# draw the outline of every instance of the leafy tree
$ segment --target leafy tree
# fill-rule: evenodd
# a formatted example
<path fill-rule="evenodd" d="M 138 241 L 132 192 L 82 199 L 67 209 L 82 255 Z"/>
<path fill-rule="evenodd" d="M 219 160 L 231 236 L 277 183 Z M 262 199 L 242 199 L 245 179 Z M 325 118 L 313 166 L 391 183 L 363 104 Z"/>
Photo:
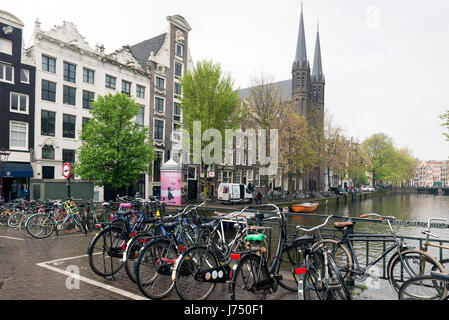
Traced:
<path fill-rule="evenodd" d="M 194 122 L 201 121 L 201 137 L 208 129 L 215 129 L 219 131 L 224 138 L 226 129 L 235 129 L 238 127 L 241 115 L 237 108 L 240 99 L 239 90 L 234 90 L 234 81 L 229 74 L 224 72 L 220 64 L 209 60 L 198 61 L 193 71 L 187 71 L 180 80 L 183 93 L 181 100 L 181 107 L 183 115 L 184 127 L 188 132 L 192 140 L 194 137 Z M 207 198 L 208 186 L 206 174 L 204 176 L 204 197 Z M 205 173 L 207 172 L 207 166 L 201 158 L 201 166 Z M 202 151 L 208 143 L 206 140 L 201 146 Z M 223 151 L 225 141 L 222 141 Z M 193 142 L 189 145 L 193 146 Z"/>
<path fill-rule="evenodd" d="M 106 186 L 116 190 L 123 187 L 128 187 L 134 183 L 142 173 L 150 173 L 150 165 L 155 156 L 148 128 L 140 126 L 134 119 L 138 115 L 140 107 L 134 100 L 125 94 L 116 93 L 103 96 L 99 95 L 96 101 L 92 101 L 90 113 L 92 117 L 83 127 L 80 137 L 82 144 L 78 151 L 77 161 L 74 168 L 75 174 L 84 179 L 93 181 L 98 186 Z"/>
<path fill-rule="evenodd" d="M 372 173 L 374 186 L 377 181 L 387 180 L 391 175 L 393 170 L 391 166 L 392 161 L 394 157 L 395 151 L 393 145 L 392 139 L 384 134 L 380 133 L 372 136 L 366 140 L 362 144 L 362 149 L 366 156 L 369 162 L 369 169 Z"/>

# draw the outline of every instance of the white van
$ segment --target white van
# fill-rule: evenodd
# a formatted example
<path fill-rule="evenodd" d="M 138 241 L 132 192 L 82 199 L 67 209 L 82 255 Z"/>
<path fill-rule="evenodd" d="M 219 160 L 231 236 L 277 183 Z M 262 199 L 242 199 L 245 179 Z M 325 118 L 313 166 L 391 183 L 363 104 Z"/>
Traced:
<path fill-rule="evenodd" d="M 230 203 L 237 202 L 244 202 L 253 203 L 253 197 L 251 193 L 245 185 L 237 184 L 225 183 L 221 183 L 218 189 L 218 200 L 221 201 Z"/>

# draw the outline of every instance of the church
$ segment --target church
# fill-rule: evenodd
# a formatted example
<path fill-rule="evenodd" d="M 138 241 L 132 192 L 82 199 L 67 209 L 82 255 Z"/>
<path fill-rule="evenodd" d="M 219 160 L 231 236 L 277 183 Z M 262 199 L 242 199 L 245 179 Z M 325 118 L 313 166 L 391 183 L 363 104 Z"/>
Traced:
<path fill-rule="evenodd" d="M 312 69 L 307 54 L 303 9 L 301 5 L 301 10 L 296 52 L 292 68 L 292 78 L 287 80 L 273 83 L 272 85 L 278 87 L 283 99 L 292 106 L 293 110 L 300 116 L 305 116 L 308 121 L 310 130 L 316 130 L 317 126 L 324 126 L 325 90 L 325 77 L 323 71 L 319 28 L 317 30 L 313 65 Z M 324 191 L 326 182 L 325 171 L 321 168 L 317 168 L 313 170 L 309 170 L 302 175 L 294 178 L 296 190 L 311 191 Z M 280 174 L 276 177 L 270 178 L 270 184 L 271 188 L 280 189 L 287 192 L 288 188 L 287 179 Z M 240 91 L 241 99 L 248 98 L 251 88 L 247 88 Z M 318 115 L 318 117 L 312 117 L 312 115 Z"/>

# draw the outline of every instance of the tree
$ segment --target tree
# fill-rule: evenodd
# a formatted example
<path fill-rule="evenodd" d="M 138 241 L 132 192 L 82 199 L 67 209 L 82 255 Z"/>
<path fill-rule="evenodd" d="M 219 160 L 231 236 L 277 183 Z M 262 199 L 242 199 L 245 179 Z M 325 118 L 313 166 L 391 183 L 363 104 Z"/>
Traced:
<path fill-rule="evenodd" d="M 183 115 L 184 127 L 190 135 L 191 141 L 194 137 L 194 122 L 201 122 L 201 137 L 203 137 L 204 132 L 210 129 L 217 129 L 224 138 L 226 129 L 233 129 L 237 128 L 241 117 L 237 107 L 240 99 L 239 90 L 234 90 L 234 81 L 229 74 L 223 71 L 220 64 L 209 60 L 198 61 L 193 71 L 187 71 L 180 80 L 183 93 L 181 100 L 181 107 Z M 207 177 L 205 173 L 204 177 L 204 197 L 206 200 L 208 189 Z M 202 169 L 207 173 L 207 166 L 201 156 L 199 160 Z M 207 141 L 202 141 L 201 146 L 201 151 L 206 146 Z M 224 145 L 224 141 L 222 141 L 222 148 Z"/>
<path fill-rule="evenodd" d="M 138 114 L 141 107 L 125 94 L 116 93 L 103 96 L 99 95 L 96 101 L 92 101 L 90 113 L 92 117 L 83 127 L 80 137 L 82 144 L 78 151 L 78 160 L 74 167 L 74 173 L 84 179 L 93 181 L 95 185 L 109 187 L 116 190 L 123 187 L 128 187 L 134 183 L 142 173 L 150 173 L 150 165 L 155 156 L 148 128 L 140 126 L 134 119 Z"/>
<path fill-rule="evenodd" d="M 446 111 L 444 114 L 440 115 L 440 119 L 444 121 L 442 124 L 443 127 L 447 130 L 449 130 L 449 111 Z M 449 141 L 449 132 L 444 132 L 446 133 L 443 133 L 446 138 L 447 141 Z"/>
<path fill-rule="evenodd" d="M 376 185 L 376 182 L 388 179 L 391 175 L 393 170 L 391 164 L 394 157 L 395 151 L 393 145 L 392 139 L 384 134 L 380 133 L 372 136 L 366 140 L 362 144 L 362 149 L 366 156 L 369 162 L 369 169 L 372 173 L 373 177 L 373 184 Z"/>

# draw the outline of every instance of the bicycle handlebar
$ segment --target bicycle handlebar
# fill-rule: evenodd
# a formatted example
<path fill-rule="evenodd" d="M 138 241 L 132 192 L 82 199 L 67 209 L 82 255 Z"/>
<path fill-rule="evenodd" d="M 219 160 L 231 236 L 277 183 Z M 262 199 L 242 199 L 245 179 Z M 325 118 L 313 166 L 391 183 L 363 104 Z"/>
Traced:
<path fill-rule="evenodd" d="M 334 216 L 332 215 L 328 217 L 324 223 L 318 226 L 314 227 L 310 229 L 306 229 L 301 227 L 302 226 L 298 226 L 297 225 L 296 230 L 299 230 L 307 232 L 311 232 L 315 230 L 319 229 L 323 227 L 328 223 L 331 218 L 334 218 Z"/>
<path fill-rule="evenodd" d="M 396 220 L 396 217 L 392 216 L 382 216 L 378 214 L 374 213 L 369 213 L 371 214 L 365 214 L 360 216 L 360 218 L 367 218 L 371 216 L 374 216 L 379 218 L 379 220 Z"/>

